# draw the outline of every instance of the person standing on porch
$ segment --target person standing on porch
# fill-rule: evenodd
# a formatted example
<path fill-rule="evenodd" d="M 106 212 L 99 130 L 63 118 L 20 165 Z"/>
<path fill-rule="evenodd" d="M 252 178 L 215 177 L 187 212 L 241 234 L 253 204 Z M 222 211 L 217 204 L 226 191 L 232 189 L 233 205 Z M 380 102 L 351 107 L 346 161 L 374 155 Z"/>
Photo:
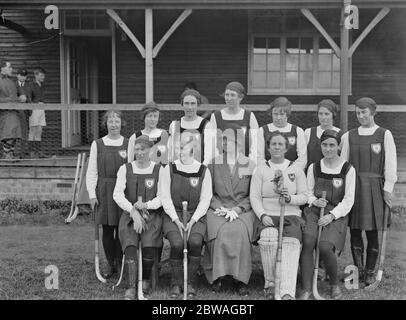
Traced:
<path fill-rule="evenodd" d="M 142 118 L 144 125 L 144 129 L 136 131 L 129 139 L 128 148 L 128 162 L 132 162 L 135 158 L 134 153 L 134 142 L 139 136 L 143 135 L 148 136 L 151 141 L 153 142 L 153 146 L 151 150 L 151 160 L 156 163 L 160 163 L 166 165 L 168 162 L 168 153 L 167 149 L 168 137 L 168 132 L 165 130 L 157 127 L 160 117 L 160 110 L 158 106 L 155 102 L 151 101 L 143 106 L 141 110 Z"/>
<path fill-rule="evenodd" d="M 154 144 L 151 140 L 149 136 L 141 135 L 135 139 L 133 149 L 135 160 L 120 167 L 117 174 L 117 180 L 113 194 L 113 198 L 123 211 L 119 224 L 119 238 L 121 243 L 122 249 L 125 254 L 125 261 L 127 272 L 128 288 L 125 293 L 125 300 L 134 300 L 136 291 L 137 267 L 139 267 L 137 261 L 137 251 L 140 239 L 142 246 L 142 268 L 143 284 L 142 289 L 144 294 L 148 295 L 151 291 L 151 284 L 150 280 L 152 268 L 154 263 L 155 251 L 163 247 L 162 228 L 162 216 L 159 180 L 161 165 L 150 160 L 150 151 Z M 147 210 L 147 214 L 142 213 Z M 139 197 L 142 198 L 140 202 Z"/>
<path fill-rule="evenodd" d="M 211 117 L 212 126 L 216 131 L 221 130 L 217 134 L 217 142 L 221 147 L 222 143 L 219 140 L 222 136 L 221 132 L 227 129 L 242 130 L 244 134 L 245 145 L 242 153 L 256 163 L 257 161 L 257 133 L 259 126 L 256 118 L 253 112 L 246 110 L 240 106 L 245 94 L 245 88 L 240 82 L 229 82 L 226 87 L 223 95 L 227 106 L 221 110 L 214 112 Z"/>
<path fill-rule="evenodd" d="M 19 111 L 7 109 L 5 110 L 0 110 L 0 139 L 2 155 L 2 159 L 15 159 L 14 151 L 17 140 L 23 138 L 22 121 L 23 117 L 22 116 L 23 110 Z M 26 102 L 28 98 L 24 95 L 17 96 L 17 89 L 15 83 L 11 79 L 13 69 L 9 61 L 0 61 L 0 103 L 21 102 Z"/>
<path fill-rule="evenodd" d="M 169 127 L 169 135 L 170 135 L 168 143 L 169 154 L 169 158 L 171 162 L 176 160 L 179 153 L 175 146 L 180 143 L 175 139 L 180 139 L 183 134 L 190 135 L 195 141 L 194 145 L 196 149 L 193 152 L 195 160 L 206 165 L 211 161 L 215 154 L 215 130 L 213 130 L 211 123 L 207 120 L 197 115 L 197 109 L 201 102 L 201 97 L 198 91 L 191 89 L 187 89 L 182 94 L 180 98 L 181 104 L 184 110 L 184 115 L 178 120 L 172 121 Z"/>
<path fill-rule="evenodd" d="M 29 142 L 30 156 L 32 158 L 44 157 L 41 146 L 43 127 L 47 126 L 46 125 L 46 121 L 45 110 L 34 109 L 31 114 L 29 118 L 29 133 L 28 138 Z M 30 85 L 29 94 L 28 98 L 30 102 L 35 103 L 43 104 L 45 100 L 44 84 L 46 73 L 44 69 L 40 67 L 34 68 L 34 81 Z"/>
<path fill-rule="evenodd" d="M 116 110 L 110 110 L 105 113 L 103 117 L 103 123 L 107 128 L 108 134 L 102 138 L 93 141 L 91 145 L 88 167 L 86 175 L 86 184 L 89 195 L 91 207 L 95 214 L 95 223 L 102 225 L 103 229 L 102 242 L 108 264 L 104 277 L 108 278 L 118 271 L 120 267 L 122 255 L 118 232 L 118 227 L 121 214 L 121 208 L 113 201 L 113 193 L 116 182 L 117 172 L 121 165 L 127 163 L 127 157 L 128 139 L 123 137 L 120 133 L 123 122 L 121 112 Z"/>
<path fill-rule="evenodd" d="M 343 135 L 343 141 L 341 155 L 342 159 L 347 160 L 354 166 L 357 176 L 354 205 L 350 215 L 349 223 L 351 239 L 351 248 L 354 264 L 358 267 L 360 278 L 368 285 L 375 281 L 375 268 L 379 252 L 378 230 L 383 230 L 385 205 L 392 207 L 392 194 L 397 178 L 397 159 L 396 146 L 391 132 L 387 129 L 378 126 L 375 122 L 375 118 L 377 106 L 375 100 L 366 96 L 356 101 L 355 110 L 357 118 L 361 126 L 353 129 Z M 364 245 L 362 237 L 362 229 L 366 232 L 367 242 L 365 270 L 364 274 Z"/>
<path fill-rule="evenodd" d="M 304 216 L 306 223 L 303 233 L 303 244 L 300 261 L 302 284 L 302 292 L 299 299 L 307 300 L 311 297 L 312 287 L 312 280 L 314 269 L 314 261 L 313 254 L 317 241 L 318 227 L 323 227 L 321 234 L 319 246 L 320 256 L 324 264 L 330 283 L 330 293 L 332 299 L 340 299 L 342 295 L 338 282 L 336 253 L 340 254 L 344 248 L 348 222 L 348 215 L 354 203 L 356 175 L 355 169 L 348 162 L 341 159 L 338 153 L 340 142 L 340 133 L 332 129 L 326 129 L 320 137 L 323 158 L 311 164 L 308 171 L 307 178 L 309 194 L 308 205 L 304 210 Z M 324 216 L 320 218 L 320 208 L 325 208 Z M 326 191 L 326 199 L 322 198 L 322 191 Z"/>
<path fill-rule="evenodd" d="M 172 268 L 170 296 L 174 298 L 180 294 L 182 289 L 183 268 L 182 264 L 183 252 L 183 235 L 185 231 L 187 237 L 188 255 L 188 281 L 187 288 L 189 296 L 196 296 L 197 274 L 200 265 L 202 249 L 206 232 L 206 213 L 209 208 L 212 195 L 212 182 L 211 175 L 207 167 L 196 160 L 193 154 L 196 142 L 192 137 L 185 135 L 181 136 L 179 149 L 180 151 L 179 159 L 167 165 L 163 170 L 161 178 L 161 199 L 165 214 L 163 218 L 163 234 L 169 240 L 170 246 L 170 263 Z M 186 221 L 183 221 L 183 209 L 182 202 L 188 202 Z"/>
<path fill-rule="evenodd" d="M 213 186 L 213 195 L 207 217 L 206 248 L 202 264 L 207 279 L 215 292 L 221 291 L 224 277 L 229 276 L 233 277 L 235 287 L 241 296 L 249 296 L 248 285 L 252 270 L 252 249 L 251 244 L 256 225 L 259 221 L 251 208 L 249 193 L 251 177 L 255 167 L 255 163 L 242 154 L 244 137 L 241 130 L 237 130 L 237 136 L 231 131 L 226 131 L 222 138 L 224 153 L 216 158 L 208 167 L 212 176 Z"/>
<path fill-rule="evenodd" d="M 306 143 L 303 129 L 288 122 L 288 119 L 291 114 L 291 102 L 285 97 L 279 97 L 270 103 L 269 113 L 272 118 L 272 122 L 261 127 L 258 132 L 258 163 L 264 163 L 270 159 L 270 154 L 265 145 L 265 143 L 272 132 L 278 131 L 286 134 L 289 142 L 289 147 L 285 156 L 287 160 L 294 161 L 300 168 L 305 169 L 307 161 L 307 156 Z"/>
<path fill-rule="evenodd" d="M 323 158 L 321 147 L 320 138 L 325 130 L 333 130 L 339 133 L 340 138 L 342 134 L 341 129 L 334 126 L 333 122 L 336 117 L 338 113 L 338 107 L 332 100 L 328 99 L 324 99 L 318 103 L 317 112 L 318 117 L 319 125 L 315 127 L 307 128 L 304 132 L 305 139 L 307 144 L 307 162 L 306 169 L 313 163 L 317 162 Z"/>
<path fill-rule="evenodd" d="M 16 84 L 17 90 L 17 94 L 18 98 L 22 97 L 22 99 L 26 98 L 26 102 L 28 103 L 32 102 L 29 99 L 29 92 L 30 84 L 27 80 L 28 73 L 26 69 L 18 69 L 16 74 L 17 78 Z M 27 120 L 31 114 L 31 110 L 26 110 L 20 113 L 22 128 L 22 138 L 19 142 L 19 149 L 21 156 L 24 156 L 26 149 L 25 151 L 26 146 L 25 141 L 27 140 L 28 126 L 28 122 Z M 18 146 L 18 142 L 16 146 Z"/>

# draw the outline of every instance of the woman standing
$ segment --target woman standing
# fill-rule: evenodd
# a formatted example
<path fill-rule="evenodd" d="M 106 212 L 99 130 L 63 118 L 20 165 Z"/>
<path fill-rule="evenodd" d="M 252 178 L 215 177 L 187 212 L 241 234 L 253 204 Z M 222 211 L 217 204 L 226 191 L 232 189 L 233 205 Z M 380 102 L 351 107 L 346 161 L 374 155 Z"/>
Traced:
<path fill-rule="evenodd" d="M 117 181 L 114 191 L 113 198 L 123 211 L 120 219 L 119 228 L 119 236 L 123 250 L 125 254 L 125 262 L 127 266 L 128 289 L 125 294 L 125 299 L 132 300 L 135 298 L 136 289 L 137 267 L 137 252 L 139 240 L 141 240 L 142 250 L 143 290 L 145 294 L 150 294 L 151 286 L 150 280 L 152 267 L 154 262 L 155 250 L 163 247 L 162 234 L 162 216 L 159 184 L 159 176 L 161 165 L 150 160 L 150 153 L 153 143 L 148 136 L 141 135 L 134 142 L 134 153 L 136 160 L 121 166 L 117 174 Z"/>
<path fill-rule="evenodd" d="M 172 121 L 169 128 L 169 132 L 170 136 L 168 144 L 170 151 L 170 160 L 173 161 L 177 160 L 177 151 L 175 145 L 179 143 L 176 138 L 180 139 L 181 135 L 186 131 L 195 141 L 195 145 L 194 156 L 197 161 L 206 165 L 209 163 L 214 156 L 215 152 L 215 132 L 212 128 L 211 124 L 208 120 L 197 115 L 197 109 L 201 102 L 201 97 L 198 91 L 191 89 L 186 89 L 182 94 L 180 98 L 182 107 L 184 108 L 184 116 L 177 120 Z"/>
<path fill-rule="evenodd" d="M 165 213 L 163 220 L 163 234 L 169 240 L 171 248 L 170 253 L 170 261 L 172 269 L 171 288 L 171 297 L 176 297 L 181 293 L 183 273 L 182 259 L 183 257 L 183 230 L 187 233 L 188 258 L 188 292 L 189 296 L 196 296 L 196 288 L 197 273 L 200 263 L 204 236 L 206 232 L 206 213 L 209 207 L 212 196 L 212 181 L 210 173 L 204 165 L 194 159 L 193 151 L 194 149 L 194 139 L 187 140 L 183 134 L 180 144 L 180 159 L 166 166 L 163 170 L 161 179 L 162 203 Z M 187 211 L 187 220 L 183 222 L 182 205 L 183 200 L 188 202 Z"/>
<path fill-rule="evenodd" d="M 300 299 L 307 300 L 311 295 L 312 278 L 314 266 L 313 257 L 313 251 L 316 245 L 318 227 L 323 227 L 320 239 L 319 247 L 321 259 L 324 263 L 325 268 L 330 281 L 331 291 L 331 297 L 338 300 L 342 295 L 341 291 L 338 285 L 336 251 L 340 253 L 344 247 L 348 221 L 348 215 L 354 203 L 356 175 L 355 170 L 347 161 L 340 159 L 338 154 L 338 150 L 340 143 L 340 136 L 338 132 L 334 130 L 325 130 L 321 136 L 321 148 L 324 158 L 310 165 L 307 177 L 309 193 L 309 206 L 305 208 L 304 213 L 306 223 L 303 236 L 303 246 L 301 255 L 302 285 L 303 292 L 301 294 Z M 325 208 L 325 214 L 321 219 L 319 216 L 320 208 Z M 326 199 L 322 198 L 322 191 L 327 191 Z"/>
<path fill-rule="evenodd" d="M 212 127 L 218 131 L 221 130 L 218 134 L 218 138 L 221 138 L 221 133 L 228 129 L 237 130 L 242 130 L 244 137 L 244 143 L 243 154 L 255 162 L 257 161 L 257 135 L 258 123 L 253 112 L 245 110 L 241 106 L 241 102 L 245 95 L 245 88 L 240 82 L 229 82 L 225 89 L 224 95 L 226 106 L 227 107 L 212 114 L 211 119 Z M 222 144 L 221 141 L 216 141 L 216 143 Z"/>
<path fill-rule="evenodd" d="M 259 229 L 259 243 L 265 279 L 265 291 L 267 298 L 273 299 L 275 287 L 275 271 L 277 250 L 282 196 L 285 201 L 285 209 L 283 231 L 280 288 L 280 296 L 285 300 L 291 300 L 295 298 L 296 284 L 300 251 L 300 245 L 302 238 L 302 228 L 304 224 L 299 206 L 304 204 L 308 201 L 306 179 L 303 169 L 284 158 L 289 144 L 288 138 L 282 133 L 276 132 L 271 134 L 267 145 L 271 158 L 264 165 L 257 167 L 251 181 L 250 199 L 253 210 L 261 222 Z"/>
<path fill-rule="evenodd" d="M 271 156 L 265 143 L 273 132 L 278 131 L 284 133 L 288 139 L 289 145 L 285 157 L 288 160 L 292 161 L 304 170 L 307 160 L 307 155 L 306 146 L 303 129 L 288 122 L 288 119 L 291 114 L 291 103 L 286 97 L 277 97 L 270 105 L 269 112 L 272 117 L 272 123 L 262 126 L 258 132 L 258 163 L 262 163 L 269 160 Z"/>
<path fill-rule="evenodd" d="M 157 127 L 160 117 L 160 110 L 158 106 L 155 102 L 150 102 L 145 104 L 141 110 L 142 116 L 142 120 L 144 123 L 144 129 L 136 131 L 129 139 L 128 148 L 128 162 L 132 162 L 134 159 L 134 142 L 139 136 L 144 135 L 148 137 L 153 142 L 153 146 L 151 150 L 151 160 L 156 163 L 167 164 L 168 160 L 167 144 L 168 142 L 168 134 L 166 130 L 158 128 Z"/>
<path fill-rule="evenodd" d="M 322 159 L 323 157 L 320 144 L 320 138 L 322 134 L 325 130 L 333 130 L 340 133 L 339 135 L 341 136 L 341 130 L 333 125 L 333 122 L 338 112 L 338 107 L 331 99 L 326 99 L 319 102 L 317 110 L 319 125 L 316 127 L 307 128 L 304 132 L 305 140 L 307 144 L 307 168 L 312 164 Z"/>
<path fill-rule="evenodd" d="M 105 278 L 110 278 L 117 271 L 121 261 L 122 255 L 120 243 L 118 235 L 118 226 L 121 213 L 121 210 L 113 200 L 113 193 L 116 182 L 116 178 L 117 172 L 121 165 L 127 162 L 127 152 L 128 140 L 120 134 L 122 123 L 122 115 L 120 111 L 112 110 L 106 112 L 103 117 L 103 123 L 107 125 L 108 134 L 102 138 L 94 141 L 91 146 L 88 167 L 86 175 L 86 183 L 92 209 L 95 210 L 95 223 L 103 225 L 103 234 L 102 238 L 103 246 L 108 263 L 108 267 L 104 275 Z"/>
<path fill-rule="evenodd" d="M 213 289 L 218 292 L 221 287 L 223 277 L 228 275 L 233 277 L 239 294 L 243 296 L 248 296 L 248 284 L 252 270 L 251 244 L 255 225 L 258 220 L 250 207 L 249 191 L 252 172 L 256 164 L 243 154 L 244 138 L 242 132 L 238 131 L 236 136 L 233 132 L 226 132 L 222 138 L 224 154 L 215 158 L 213 163 L 208 166 L 212 176 L 213 184 L 213 195 L 207 217 L 207 243 L 203 263 L 204 270 L 209 283 L 213 285 Z"/>

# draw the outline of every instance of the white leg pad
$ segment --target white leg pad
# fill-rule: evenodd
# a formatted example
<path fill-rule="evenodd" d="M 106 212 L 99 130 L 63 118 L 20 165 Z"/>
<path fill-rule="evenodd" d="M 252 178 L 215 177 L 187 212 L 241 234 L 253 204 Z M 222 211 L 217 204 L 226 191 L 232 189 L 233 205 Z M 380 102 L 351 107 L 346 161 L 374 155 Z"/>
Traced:
<path fill-rule="evenodd" d="M 282 255 L 281 268 L 282 272 L 281 279 L 281 289 L 280 287 L 281 297 L 283 297 L 286 293 L 293 297 L 295 297 L 296 291 L 296 285 L 300 252 L 301 246 L 299 240 L 295 238 L 288 237 L 284 237 L 282 243 Z"/>
<path fill-rule="evenodd" d="M 258 242 L 260 249 L 261 258 L 263 267 L 265 282 L 264 288 L 271 287 L 275 285 L 275 267 L 277 250 L 278 242 L 278 231 L 276 228 L 270 227 L 262 230 L 259 241 Z"/>

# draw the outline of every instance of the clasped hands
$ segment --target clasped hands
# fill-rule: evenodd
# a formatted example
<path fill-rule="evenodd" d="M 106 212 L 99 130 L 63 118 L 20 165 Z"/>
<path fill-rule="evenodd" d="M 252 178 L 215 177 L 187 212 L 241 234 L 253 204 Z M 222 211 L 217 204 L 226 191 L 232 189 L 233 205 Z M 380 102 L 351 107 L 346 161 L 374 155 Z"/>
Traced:
<path fill-rule="evenodd" d="M 144 212 L 142 212 L 147 210 L 147 203 L 143 203 L 142 201 L 137 201 L 133 206 L 133 207 L 130 213 L 130 215 L 131 219 L 132 217 L 134 230 L 138 233 L 143 233 L 141 232 L 148 229 L 148 225 L 146 219 L 149 217 L 145 217 L 145 213 Z"/>
<path fill-rule="evenodd" d="M 178 219 L 180 218 L 175 219 L 174 222 L 178 228 L 181 235 L 183 235 L 184 230 L 187 234 L 187 239 L 189 238 L 191 230 L 193 226 L 196 222 L 192 217 L 189 221 L 185 227 L 182 222 Z"/>
<path fill-rule="evenodd" d="M 329 213 L 318 220 L 318 225 L 322 227 L 324 227 L 331 223 L 335 218 L 333 214 Z M 319 199 L 314 200 L 312 204 L 312 206 L 315 206 L 319 208 L 324 208 L 327 206 L 328 202 L 327 200 L 322 198 L 317 198 Z"/>
<path fill-rule="evenodd" d="M 232 209 L 229 209 L 224 207 L 220 207 L 215 210 L 214 213 L 215 214 L 219 216 L 224 216 L 224 218 L 229 220 L 229 222 L 231 222 L 239 217 L 236 211 Z"/>

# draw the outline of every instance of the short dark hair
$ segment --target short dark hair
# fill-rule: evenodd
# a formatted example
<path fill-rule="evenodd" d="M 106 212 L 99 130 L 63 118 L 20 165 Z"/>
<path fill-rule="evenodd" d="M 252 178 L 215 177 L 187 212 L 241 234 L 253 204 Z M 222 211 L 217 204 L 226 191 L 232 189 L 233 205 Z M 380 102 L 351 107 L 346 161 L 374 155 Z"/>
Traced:
<path fill-rule="evenodd" d="M 46 74 L 46 71 L 41 67 L 35 67 L 33 71 L 34 74 L 43 73 L 41 74 Z"/>
<path fill-rule="evenodd" d="M 185 89 L 190 89 L 197 90 L 197 86 L 195 82 L 187 82 L 184 86 Z"/>
<path fill-rule="evenodd" d="M 125 125 L 126 124 L 124 118 L 123 120 L 123 115 L 122 111 L 118 110 L 109 110 L 105 112 L 102 117 L 102 126 L 106 128 L 107 128 L 107 123 L 108 117 L 109 117 L 114 114 L 116 114 L 121 120 L 121 127 L 124 127 Z"/>
<path fill-rule="evenodd" d="M 9 64 L 10 62 L 10 61 L 3 59 L 1 60 L 0 61 L 0 68 L 6 67 L 8 62 Z"/>
<path fill-rule="evenodd" d="M 282 136 L 284 138 L 285 142 L 286 151 L 287 150 L 288 150 L 290 146 L 289 144 L 289 140 L 286 134 L 283 133 L 279 131 L 273 131 L 275 132 L 271 132 L 266 142 L 266 147 L 269 148 L 270 142 L 272 139 L 273 138 L 277 136 Z"/>

